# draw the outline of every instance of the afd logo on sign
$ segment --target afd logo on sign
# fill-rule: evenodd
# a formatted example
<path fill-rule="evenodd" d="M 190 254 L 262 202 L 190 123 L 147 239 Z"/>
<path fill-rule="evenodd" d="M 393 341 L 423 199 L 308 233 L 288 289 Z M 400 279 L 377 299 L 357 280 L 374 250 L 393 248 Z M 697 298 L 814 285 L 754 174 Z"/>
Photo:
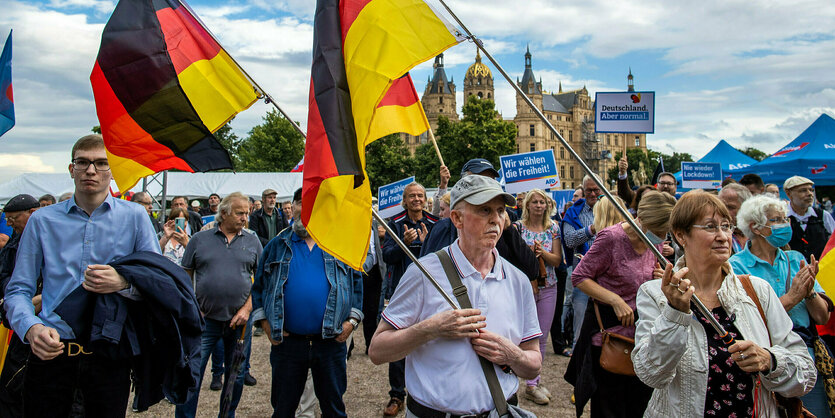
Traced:
<path fill-rule="evenodd" d="M 750 164 L 742 163 L 738 164 L 729 164 L 729 169 L 732 170 L 744 168 L 750 166 Z"/>
<path fill-rule="evenodd" d="M 775 157 L 785 155 L 792 152 L 797 151 L 804 148 L 808 145 L 809 145 L 809 142 L 804 142 L 797 146 L 794 146 L 786 147 L 772 155 Z"/>
<path fill-rule="evenodd" d="M 824 144 L 824 148 L 827 149 L 835 149 L 835 144 Z"/>

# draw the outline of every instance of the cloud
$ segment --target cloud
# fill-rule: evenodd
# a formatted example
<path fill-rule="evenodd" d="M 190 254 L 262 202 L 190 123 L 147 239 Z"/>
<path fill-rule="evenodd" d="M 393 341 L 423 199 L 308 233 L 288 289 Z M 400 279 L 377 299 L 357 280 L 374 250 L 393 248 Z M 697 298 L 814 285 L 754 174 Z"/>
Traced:
<path fill-rule="evenodd" d="M 107 13 L 112 11 L 115 6 L 115 2 L 108 0 L 50 0 L 49 5 L 54 8 L 63 9 L 93 9 L 99 13 Z"/>

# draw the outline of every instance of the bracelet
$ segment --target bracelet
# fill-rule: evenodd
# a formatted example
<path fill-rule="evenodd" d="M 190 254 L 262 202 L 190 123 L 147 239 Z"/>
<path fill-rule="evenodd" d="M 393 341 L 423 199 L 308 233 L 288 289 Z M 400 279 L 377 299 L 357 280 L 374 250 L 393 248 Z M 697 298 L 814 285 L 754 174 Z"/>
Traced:
<path fill-rule="evenodd" d="M 812 293 L 804 298 L 806 300 L 811 300 L 817 297 L 818 296 L 817 292 L 812 292 Z"/>

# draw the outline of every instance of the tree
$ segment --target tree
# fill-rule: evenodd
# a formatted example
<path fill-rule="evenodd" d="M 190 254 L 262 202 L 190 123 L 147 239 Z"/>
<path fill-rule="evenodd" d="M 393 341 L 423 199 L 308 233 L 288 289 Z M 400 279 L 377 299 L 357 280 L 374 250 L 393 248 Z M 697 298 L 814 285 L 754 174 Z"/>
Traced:
<path fill-rule="evenodd" d="M 300 161 L 304 154 L 304 141 L 302 135 L 293 127 L 291 123 L 273 109 L 263 119 L 263 123 L 252 128 L 247 138 L 243 139 L 237 149 L 239 161 L 238 170 L 244 172 L 288 172 Z"/>
<path fill-rule="evenodd" d="M 215 132 L 214 135 L 218 141 L 228 152 L 233 163 L 233 167 L 237 169 L 240 167 L 240 158 L 238 154 L 242 141 L 232 130 L 231 125 L 232 119 Z"/>
<path fill-rule="evenodd" d="M 366 171 L 369 177 L 370 184 L 373 196 L 377 194 L 377 189 L 381 186 L 412 176 L 414 172 L 414 160 L 411 156 L 408 149 L 399 134 L 391 134 L 373 142 L 366 147 Z"/>
<path fill-rule="evenodd" d="M 98 134 L 100 134 L 102 133 L 101 128 L 99 125 L 96 125 L 92 127 L 91 132 Z"/>
<path fill-rule="evenodd" d="M 757 161 L 761 161 L 769 156 L 767 154 L 760 150 L 753 147 L 747 147 L 743 149 L 737 149 Z"/>
<path fill-rule="evenodd" d="M 497 168 L 499 167 L 499 156 L 515 153 L 516 147 L 515 139 L 517 134 L 515 125 L 511 122 L 502 120 L 495 108 L 495 103 L 488 99 L 481 99 L 471 95 L 463 108 L 463 119 L 458 122 L 452 122 L 444 117 L 439 117 L 438 128 L 435 132 L 438 144 L 446 164 L 450 169 L 452 176 L 450 181 L 452 185 L 460 176 L 460 168 L 471 158 L 485 158 Z M 439 162 L 431 144 L 423 144 L 416 152 L 416 162 L 415 169 L 418 174 L 418 180 L 431 185 L 438 180 L 438 166 Z"/>

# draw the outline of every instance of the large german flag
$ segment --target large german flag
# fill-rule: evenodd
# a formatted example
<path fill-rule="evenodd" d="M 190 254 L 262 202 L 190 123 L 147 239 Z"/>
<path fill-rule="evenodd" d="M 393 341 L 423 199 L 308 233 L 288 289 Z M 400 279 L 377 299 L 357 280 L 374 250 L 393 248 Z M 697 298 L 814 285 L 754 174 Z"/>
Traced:
<path fill-rule="evenodd" d="M 429 126 L 408 71 L 416 65 L 436 55 L 464 39 L 422 0 L 318 0 L 314 23 L 314 38 L 304 175 L 302 219 L 311 235 L 322 248 L 355 268 L 360 268 L 368 250 L 371 224 L 371 193 L 365 170 L 365 146 L 384 135 L 400 132 L 418 135 L 426 131 Z"/>
<path fill-rule="evenodd" d="M 120 0 L 103 32 L 99 54 L 91 76 L 97 111 L 113 175 L 120 191 L 129 190 L 142 177 L 168 169 L 177 169 L 190 172 L 232 168 L 230 157 L 212 134 L 236 114 L 252 105 L 258 97 L 250 81 L 208 32 L 201 25 L 185 4 L 177 0 Z"/>

